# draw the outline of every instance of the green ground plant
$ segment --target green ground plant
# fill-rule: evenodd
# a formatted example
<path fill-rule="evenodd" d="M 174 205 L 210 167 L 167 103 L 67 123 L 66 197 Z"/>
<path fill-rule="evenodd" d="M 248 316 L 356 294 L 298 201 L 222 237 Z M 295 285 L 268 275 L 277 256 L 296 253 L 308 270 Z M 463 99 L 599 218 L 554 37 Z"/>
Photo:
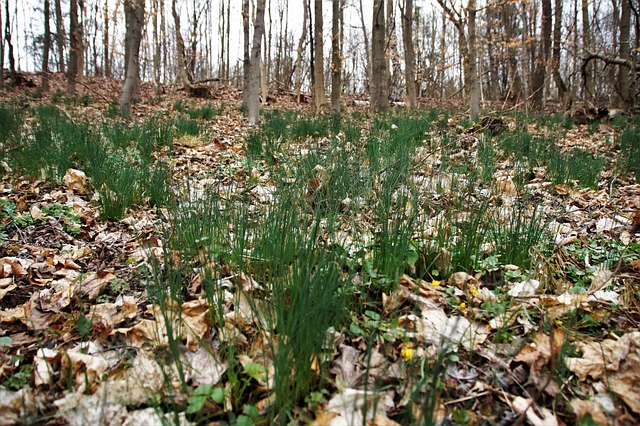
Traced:
<path fill-rule="evenodd" d="M 629 126 L 623 130 L 619 140 L 620 148 L 620 156 L 618 162 L 618 166 L 625 171 L 634 173 L 636 177 L 640 176 L 640 145 L 637 140 L 640 140 L 640 126 Z"/>

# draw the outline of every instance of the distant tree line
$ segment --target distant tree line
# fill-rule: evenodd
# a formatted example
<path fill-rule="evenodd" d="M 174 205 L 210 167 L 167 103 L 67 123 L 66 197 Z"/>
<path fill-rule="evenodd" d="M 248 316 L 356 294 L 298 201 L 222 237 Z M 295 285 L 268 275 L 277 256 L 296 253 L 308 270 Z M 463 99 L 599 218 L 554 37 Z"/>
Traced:
<path fill-rule="evenodd" d="M 31 8 L 43 25 L 16 26 L 19 0 L 0 0 L 0 87 L 18 83 L 16 55 L 27 55 L 42 70 L 42 89 L 48 90 L 50 71 L 66 73 L 70 95 L 81 89 L 83 76 L 111 77 L 124 79 L 121 107 L 126 115 L 140 96 L 140 80 L 153 82 L 159 93 L 166 84 L 178 84 L 189 90 L 212 81 L 245 88 L 244 105 L 256 123 L 260 99 L 266 100 L 270 91 L 286 91 L 300 101 L 309 96 L 317 110 L 340 111 L 342 93 L 367 96 L 373 109 L 385 109 L 393 102 L 403 102 L 414 108 L 424 97 L 441 101 L 458 97 L 468 102 L 471 119 L 477 119 L 480 107 L 488 101 L 535 111 L 551 107 L 565 110 L 579 106 L 617 107 L 633 113 L 640 112 L 640 78 L 638 59 L 640 48 L 640 11 L 637 0 L 435 0 L 295 0 L 295 4 L 302 13 L 291 15 L 292 0 L 37 0 L 21 8 Z M 242 33 L 241 58 L 231 63 L 231 34 Z M 17 34 L 26 38 L 27 52 L 15 52 Z"/>

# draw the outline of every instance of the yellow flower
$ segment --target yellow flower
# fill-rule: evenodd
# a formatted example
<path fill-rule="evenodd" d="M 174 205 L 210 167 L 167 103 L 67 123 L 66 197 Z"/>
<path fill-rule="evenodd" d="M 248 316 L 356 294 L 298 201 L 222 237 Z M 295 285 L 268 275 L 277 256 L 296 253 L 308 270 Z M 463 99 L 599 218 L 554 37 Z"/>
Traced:
<path fill-rule="evenodd" d="M 432 281 L 432 286 L 439 286 L 441 285 L 441 281 L 435 280 Z"/>
<path fill-rule="evenodd" d="M 471 288 L 471 292 L 473 295 L 477 295 L 479 294 L 479 290 L 474 288 L 472 290 Z"/>
<path fill-rule="evenodd" d="M 465 302 L 463 302 L 459 305 L 459 309 L 463 310 L 464 309 L 468 306 L 467 305 Z"/>
<path fill-rule="evenodd" d="M 558 319 L 557 320 L 556 318 L 555 323 L 558 326 L 562 326 L 563 322 L 562 320 Z"/>
<path fill-rule="evenodd" d="M 401 355 L 406 362 L 410 361 L 413 357 L 415 353 L 415 350 L 411 348 L 405 347 L 403 347 L 401 351 Z"/>

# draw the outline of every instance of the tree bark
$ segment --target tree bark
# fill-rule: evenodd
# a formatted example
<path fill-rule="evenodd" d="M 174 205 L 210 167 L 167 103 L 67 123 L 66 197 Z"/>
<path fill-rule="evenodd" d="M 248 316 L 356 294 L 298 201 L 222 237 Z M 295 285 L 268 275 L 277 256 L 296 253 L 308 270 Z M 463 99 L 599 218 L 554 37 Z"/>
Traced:
<path fill-rule="evenodd" d="M 299 101 L 302 82 L 302 60 L 304 52 L 304 43 L 307 37 L 307 22 L 309 18 L 309 12 L 308 3 L 305 1 L 303 1 L 304 14 L 303 16 L 302 33 L 298 41 L 297 54 L 295 66 L 294 93 L 297 102 Z"/>
<path fill-rule="evenodd" d="M 103 36 L 103 63 L 104 75 L 107 79 L 111 77 L 111 65 L 109 51 L 109 28 L 110 24 L 109 19 L 109 0 L 105 0 L 103 8 L 103 19 L 104 23 Z"/>
<path fill-rule="evenodd" d="M 509 5 L 505 5 L 501 11 L 501 17 L 504 30 L 504 37 L 503 41 L 507 47 L 507 60 L 509 72 L 511 79 L 511 85 L 508 92 L 516 104 L 523 98 L 524 90 L 524 84 L 519 69 L 516 49 L 514 45 L 514 41 L 516 37 L 515 31 L 514 16 L 515 15 L 513 6 Z"/>
<path fill-rule="evenodd" d="M 442 7 L 447 17 L 454 25 L 458 33 L 460 55 L 462 59 L 465 94 L 470 106 L 470 116 L 472 120 L 476 121 L 479 114 L 479 87 L 477 71 L 477 53 L 475 28 L 476 12 L 476 0 L 469 0 L 467 7 L 467 16 L 466 21 L 461 17 L 459 12 L 448 5 L 445 0 L 437 0 L 438 4 Z M 465 31 L 466 25 L 469 32 L 468 37 Z"/>
<path fill-rule="evenodd" d="M 181 82 L 186 91 L 190 91 L 192 84 L 187 73 L 187 66 L 185 54 L 185 47 L 184 40 L 181 33 L 180 21 L 180 17 L 177 12 L 176 5 L 176 0 L 172 0 L 172 14 L 174 21 L 175 30 L 176 34 L 176 43 L 178 66 L 179 73 Z"/>
<path fill-rule="evenodd" d="M 582 35 L 584 47 L 587 51 L 591 49 L 591 27 L 590 23 L 589 10 L 588 8 L 589 4 L 588 0 L 582 0 L 581 6 L 582 16 Z M 590 63 L 583 67 L 584 96 L 586 100 L 591 100 L 595 95 L 594 64 Z"/>
<path fill-rule="evenodd" d="M 560 67 L 562 35 L 562 0 L 555 0 L 555 11 L 553 37 L 552 62 L 552 70 L 554 82 L 558 91 L 558 96 L 564 108 L 569 107 L 570 99 L 567 87 L 560 73 Z"/>
<path fill-rule="evenodd" d="M 250 92 L 249 88 L 250 82 L 250 20 L 249 11 L 250 13 L 249 0 L 243 0 L 242 6 L 243 28 L 243 33 L 244 37 L 243 42 L 244 51 L 243 72 L 243 94 L 242 109 L 248 109 Z"/>
<path fill-rule="evenodd" d="M 49 65 L 50 43 L 51 39 L 50 24 L 50 0 L 44 0 L 44 32 L 43 51 L 42 74 L 42 89 L 45 93 L 49 91 Z"/>
<path fill-rule="evenodd" d="M 332 112 L 339 115 L 341 111 L 340 98 L 342 90 L 342 81 L 341 77 L 342 73 L 342 26 L 343 0 L 332 0 L 332 66 L 331 71 L 332 83 L 331 100 Z"/>
<path fill-rule="evenodd" d="M 0 90 L 5 88 L 4 87 L 4 40 L 2 32 L 2 9 L 0 4 Z"/>
<path fill-rule="evenodd" d="M 414 11 L 413 0 L 404 0 L 404 4 L 401 8 L 403 35 L 403 43 L 405 55 L 405 76 L 407 99 L 408 106 L 412 109 L 416 107 L 415 67 L 415 55 L 413 41 L 413 19 Z"/>
<path fill-rule="evenodd" d="M 477 69 L 477 55 L 476 32 L 476 0 L 469 0 L 467 9 L 468 17 L 468 41 L 469 45 L 468 50 L 469 54 L 468 65 L 468 78 L 465 78 L 465 84 L 469 84 L 470 96 L 469 94 L 470 118 L 474 122 L 479 120 L 479 92 L 480 92 Z"/>
<path fill-rule="evenodd" d="M 70 41 L 69 60 L 67 73 L 68 91 L 69 95 L 73 97 L 77 94 L 77 83 L 81 81 L 83 70 L 83 44 L 82 29 L 79 17 L 79 7 L 81 7 L 81 0 L 70 0 Z"/>
<path fill-rule="evenodd" d="M 374 0 L 373 11 L 372 36 L 372 41 L 371 62 L 372 66 L 371 85 L 371 107 L 374 111 L 387 109 L 389 105 L 387 81 L 387 62 L 385 56 L 385 38 L 386 34 L 385 27 L 385 7 L 384 0 Z"/>
<path fill-rule="evenodd" d="M 371 51 L 370 47 L 368 34 L 365 23 L 362 0 L 359 0 L 359 6 L 358 10 L 362 28 L 364 45 L 365 71 L 364 88 L 366 92 L 370 89 L 369 80 L 371 77 Z"/>
<path fill-rule="evenodd" d="M 549 56 L 551 48 L 551 0 L 542 0 L 541 33 L 541 41 L 536 58 L 536 62 L 532 79 L 532 91 L 531 98 L 533 106 L 538 109 L 543 108 L 544 98 L 544 90 L 547 73 L 547 67 L 549 60 Z"/>
<path fill-rule="evenodd" d="M 160 5 L 159 0 L 152 0 L 153 28 L 153 41 L 154 45 L 153 62 L 153 77 L 156 90 L 156 96 L 160 96 L 162 93 L 162 88 L 160 67 L 161 57 L 161 53 L 160 32 L 158 14 L 159 16 Z"/>
<path fill-rule="evenodd" d="M 58 50 L 58 71 L 62 73 L 66 72 L 65 61 L 65 34 L 63 17 L 62 15 L 61 0 L 55 0 L 56 18 L 56 39 Z"/>
<path fill-rule="evenodd" d="M 620 39 L 619 54 L 621 59 L 629 61 L 631 57 L 630 52 L 630 45 L 629 41 L 630 35 L 630 17 L 631 13 L 630 0 L 621 0 L 620 31 Z M 630 108 L 631 91 L 629 74 L 630 69 L 619 64 L 618 69 L 617 89 L 619 100 L 619 107 L 626 110 Z"/>
<path fill-rule="evenodd" d="M 8 47 L 8 53 L 10 77 L 10 85 L 14 85 L 16 81 L 16 73 L 15 60 L 14 47 L 12 42 L 11 23 L 10 16 L 9 1 L 5 0 L 5 41 Z"/>
<path fill-rule="evenodd" d="M 120 102 L 121 112 L 123 116 L 131 116 L 131 111 L 133 98 L 136 85 L 139 85 L 139 53 L 142 35 L 142 29 L 144 22 L 145 0 L 125 0 L 125 10 L 132 10 L 132 18 L 129 22 L 131 26 L 131 39 L 130 43 L 126 77 Z"/>
<path fill-rule="evenodd" d="M 264 31 L 264 20 L 265 4 L 266 0 L 258 0 L 254 23 L 254 27 L 253 42 L 251 51 L 250 62 L 248 113 L 249 123 L 256 126 L 259 122 L 260 102 L 259 98 L 261 58 L 261 44 Z"/>
<path fill-rule="evenodd" d="M 320 111 L 325 103 L 324 71 L 323 32 L 323 21 L 322 0 L 315 0 L 314 4 L 315 8 L 314 13 L 315 60 L 314 63 L 314 103 L 316 111 Z"/>

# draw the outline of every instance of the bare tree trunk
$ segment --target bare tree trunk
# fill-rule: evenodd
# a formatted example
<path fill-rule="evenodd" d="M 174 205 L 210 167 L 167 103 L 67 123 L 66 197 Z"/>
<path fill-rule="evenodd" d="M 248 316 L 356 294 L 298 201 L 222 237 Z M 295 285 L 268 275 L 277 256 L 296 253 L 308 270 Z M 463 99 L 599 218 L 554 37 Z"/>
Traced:
<path fill-rule="evenodd" d="M 153 75 L 154 83 L 156 90 L 156 96 L 160 96 L 162 93 L 162 89 L 160 68 L 161 54 L 161 48 L 160 41 L 158 16 L 160 7 L 159 0 L 152 0 L 153 28 L 153 41 L 154 45 L 153 62 Z"/>
<path fill-rule="evenodd" d="M 558 96 L 564 108 L 568 108 L 571 100 L 567 87 L 560 73 L 560 60 L 562 37 L 562 0 L 555 0 L 555 12 L 553 36 L 552 61 L 552 70 L 554 82 L 558 91 Z"/>
<path fill-rule="evenodd" d="M 271 63 L 272 18 L 271 17 L 271 0 L 267 0 L 265 3 L 265 15 L 268 11 L 269 17 L 269 26 L 265 25 L 265 29 L 263 33 L 263 47 L 262 51 L 263 57 L 261 64 L 260 81 L 260 89 L 261 97 L 265 102 L 268 98 Z"/>
<path fill-rule="evenodd" d="M 631 13 L 630 0 L 621 0 L 620 33 L 620 42 L 619 53 L 621 59 L 629 61 L 631 57 L 630 52 L 630 45 L 629 41 L 630 35 L 630 17 Z M 631 90 L 629 74 L 630 70 L 629 68 L 618 64 L 618 70 L 617 89 L 619 96 L 619 106 L 625 110 L 631 108 L 631 98 L 630 94 Z"/>
<path fill-rule="evenodd" d="M 133 14 L 129 24 L 133 27 L 131 30 L 131 44 L 129 47 L 129 52 L 126 77 L 120 102 L 121 113 L 125 116 L 130 116 L 131 112 L 132 102 L 136 85 L 136 80 L 140 79 L 139 70 L 139 53 L 142 35 L 142 28 L 144 24 L 144 18 L 145 0 L 125 0 L 125 10 L 131 10 Z"/>
<path fill-rule="evenodd" d="M 243 0 L 242 14 L 243 20 L 244 50 L 243 73 L 243 94 L 242 109 L 248 109 L 250 92 L 249 88 L 250 82 L 250 76 L 251 72 L 250 67 L 250 18 L 249 14 L 250 10 L 249 5 L 249 0 Z"/>
<path fill-rule="evenodd" d="M 468 72 L 468 76 L 465 76 L 465 84 L 469 86 L 469 91 L 470 119 L 475 122 L 479 119 L 479 85 L 477 69 L 477 55 L 476 32 L 476 0 L 469 0 L 467 9 L 468 17 L 468 41 L 469 45 L 468 50 Z"/>
<path fill-rule="evenodd" d="M 442 7 L 446 15 L 456 28 L 458 33 L 460 54 L 462 61 L 465 92 L 466 98 L 469 102 L 470 110 L 470 118 L 475 121 L 478 117 L 479 113 L 479 87 L 477 71 L 476 23 L 476 0 L 469 0 L 467 7 L 467 19 L 465 23 L 459 11 L 451 8 L 444 0 L 437 0 L 438 4 Z M 465 31 L 465 26 L 468 26 L 468 37 Z"/>
<path fill-rule="evenodd" d="M 339 115 L 341 111 L 340 98 L 342 90 L 342 29 L 343 7 L 343 0 L 332 0 L 332 66 L 331 70 L 332 84 L 331 98 L 332 112 Z"/>
<path fill-rule="evenodd" d="M 387 81 L 387 62 L 385 58 L 385 38 L 386 34 L 385 27 L 385 10 L 384 0 L 374 0 L 373 11 L 372 38 L 371 65 L 372 63 L 371 88 L 371 107 L 374 111 L 387 109 L 389 105 Z"/>
<path fill-rule="evenodd" d="M 44 0 L 44 32 L 43 51 L 42 74 L 42 89 L 45 93 L 49 91 L 49 65 L 50 43 L 51 39 L 50 24 L 50 0 Z"/>
<path fill-rule="evenodd" d="M 98 26 L 99 6 L 98 1 L 95 1 L 93 9 L 93 14 L 92 18 L 93 22 L 92 47 L 92 60 L 93 72 L 95 76 L 104 76 L 102 67 L 98 63 L 98 50 L 97 48 Z"/>
<path fill-rule="evenodd" d="M 308 4 L 305 0 L 303 3 L 304 11 L 302 29 L 302 33 L 298 41 L 297 54 L 295 68 L 294 91 L 296 101 L 299 101 L 302 82 L 302 59 L 304 52 L 304 43 L 306 39 L 307 35 L 307 22 L 309 18 L 309 11 Z"/>
<path fill-rule="evenodd" d="M 56 39 L 58 50 L 58 72 L 64 73 L 66 69 L 65 64 L 65 34 L 63 17 L 62 15 L 61 0 L 55 0 L 56 18 Z"/>
<path fill-rule="evenodd" d="M 184 40 L 181 33 L 180 18 L 177 12 L 176 5 L 176 0 L 172 0 L 172 15 L 174 20 L 174 24 L 176 33 L 176 43 L 177 53 L 178 67 L 180 78 L 184 88 L 188 91 L 191 89 L 192 85 L 187 73 L 187 65 L 185 55 L 185 47 Z"/>
<path fill-rule="evenodd" d="M 120 41 L 117 38 L 116 23 L 118 22 L 119 8 L 122 2 L 117 1 L 111 15 L 111 20 L 114 24 L 114 30 L 112 33 L 110 42 L 111 46 L 109 50 L 109 67 L 111 70 L 112 77 L 114 72 L 113 63 L 114 52 L 121 50 L 119 45 Z M 124 74 L 123 78 L 127 76 Z"/>
<path fill-rule="evenodd" d="M 0 90 L 5 88 L 4 87 L 4 38 L 2 32 L 2 9 L 0 4 Z"/>
<path fill-rule="evenodd" d="M 365 23 L 362 0 L 359 0 L 359 6 L 358 10 L 362 28 L 365 53 L 364 52 L 365 62 L 365 83 L 364 85 L 365 91 L 369 91 L 369 80 L 371 77 L 371 65 L 372 61 L 371 56 L 371 51 L 370 47 L 368 34 Z"/>
<path fill-rule="evenodd" d="M 218 25 L 221 40 L 220 47 L 220 53 L 218 71 L 218 76 L 221 81 L 225 78 L 225 60 L 226 52 L 225 54 L 226 44 L 226 35 L 228 32 L 226 25 L 225 14 L 225 4 L 223 0 L 220 4 L 220 14 L 219 27 Z"/>
<path fill-rule="evenodd" d="M 549 60 L 549 56 L 551 44 L 551 0 L 542 0 L 541 35 L 540 46 L 538 50 L 534 72 L 532 78 L 532 92 L 531 97 L 533 106 L 539 109 L 543 107 L 544 95 L 544 90 L 547 73 L 547 65 Z"/>
<path fill-rule="evenodd" d="M 393 0 L 387 0 L 387 15 L 386 26 L 387 34 L 386 49 L 385 53 L 387 57 L 387 86 L 389 90 L 390 97 L 396 101 L 399 97 L 400 85 L 403 73 L 400 61 L 400 55 L 398 50 L 398 46 L 396 34 L 394 5 Z"/>
<path fill-rule="evenodd" d="M 582 0 L 582 24 L 583 40 L 584 46 L 587 50 L 591 50 L 591 29 L 589 13 L 589 0 Z M 585 99 L 590 100 L 595 96 L 594 65 L 593 63 L 588 63 L 583 69 L 583 76 L 585 95 Z"/>
<path fill-rule="evenodd" d="M 189 81 L 195 81 L 196 77 L 196 70 L 197 50 L 198 36 L 197 31 L 199 19 L 199 16 L 196 11 L 196 0 L 193 1 L 192 28 L 190 38 L 190 42 L 189 56 L 187 70 L 189 77 Z"/>
<path fill-rule="evenodd" d="M 259 122 L 260 103 L 259 94 L 261 59 L 261 43 L 264 31 L 264 24 L 265 0 L 258 0 L 254 24 L 254 28 L 253 41 L 250 60 L 249 93 L 248 110 L 249 123 L 256 126 Z"/>
<path fill-rule="evenodd" d="M 320 111 L 325 103 L 324 70 L 323 33 L 323 21 L 322 0 L 315 0 L 314 21 L 315 52 L 314 71 L 314 103 L 316 111 Z"/>
<path fill-rule="evenodd" d="M 109 18 L 109 0 L 105 0 L 103 8 L 103 18 L 104 22 L 103 35 L 103 61 L 104 75 L 107 79 L 111 77 L 111 66 L 109 52 L 109 25 L 110 27 Z"/>
<path fill-rule="evenodd" d="M 445 77 L 446 53 L 447 49 L 446 42 L 446 15 L 444 12 L 442 15 L 442 33 L 440 43 L 440 55 L 438 67 L 438 79 L 440 83 L 440 103 L 441 105 L 445 98 Z"/>
<path fill-rule="evenodd" d="M 413 17 L 414 11 L 413 0 L 404 0 L 404 5 L 401 4 L 402 23 L 403 33 L 403 42 L 405 54 L 405 77 L 407 97 L 409 108 L 416 108 L 415 68 L 415 55 L 413 41 Z"/>
<path fill-rule="evenodd" d="M 504 30 L 504 36 L 503 41 L 506 46 L 507 52 L 507 60 L 511 84 L 510 88 L 508 92 L 515 102 L 516 104 L 523 98 L 524 86 L 519 69 L 516 53 L 516 49 L 514 45 L 514 41 L 516 37 L 514 19 L 514 8 L 508 5 L 503 7 L 500 13 Z"/>
<path fill-rule="evenodd" d="M 83 69 L 82 65 L 83 59 L 82 29 L 80 24 L 78 11 L 79 7 L 79 0 L 70 0 L 70 43 L 69 60 L 67 73 L 68 89 L 69 96 L 75 96 L 77 92 L 77 83 L 81 80 Z"/>
<path fill-rule="evenodd" d="M 11 23 L 10 16 L 9 1 L 5 0 L 5 41 L 8 47 L 8 55 L 10 70 L 10 84 L 11 86 L 15 85 L 16 81 L 16 73 L 15 60 L 14 47 L 12 42 Z"/>
<path fill-rule="evenodd" d="M 284 31 L 284 9 L 281 2 L 278 2 L 278 7 L 277 11 L 278 19 L 278 26 L 279 34 L 277 42 L 276 53 L 274 76 L 275 80 L 275 85 L 276 89 L 280 89 L 281 87 L 283 73 L 282 66 L 284 61 L 283 54 L 284 56 L 283 47 L 286 43 Z"/>
<path fill-rule="evenodd" d="M 228 34 L 226 41 L 227 45 L 226 46 L 226 58 L 225 73 L 225 77 L 227 81 L 230 79 L 230 36 Z M 230 15 L 230 0 L 227 0 L 227 20 L 226 18 L 227 26 L 227 32 L 230 34 Z"/>

